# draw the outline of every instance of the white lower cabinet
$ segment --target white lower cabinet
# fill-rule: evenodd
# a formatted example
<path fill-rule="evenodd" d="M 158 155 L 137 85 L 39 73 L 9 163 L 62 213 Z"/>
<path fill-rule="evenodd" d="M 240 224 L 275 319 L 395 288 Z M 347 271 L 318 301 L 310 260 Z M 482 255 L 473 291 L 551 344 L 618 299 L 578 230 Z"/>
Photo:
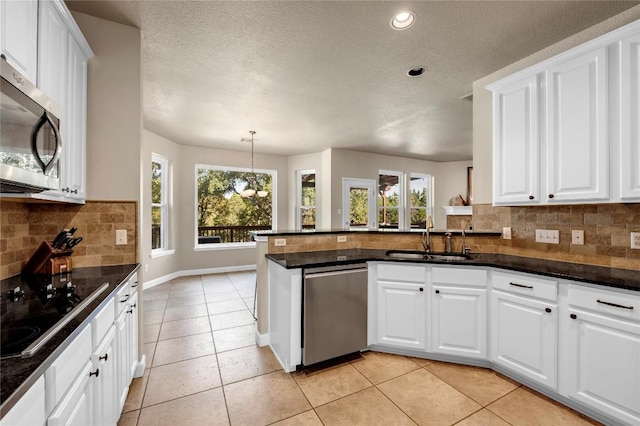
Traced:
<path fill-rule="evenodd" d="M 2 426 L 21 426 L 25 425 L 42 426 L 46 424 L 45 403 L 45 380 L 43 375 L 37 380 L 16 404 L 1 420 Z"/>
<path fill-rule="evenodd" d="M 394 347 L 421 350 L 426 350 L 426 267 L 422 266 L 380 263 L 377 268 L 377 280 L 375 284 L 377 291 L 377 335 L 375 340 L 377 344 Z"/>
<path fill-rule="evenodd" d="M 527 378 L 553 389 L 557 389 L 557 364 L 558 360 L 557 341 L 558 327 L 557 282 L 530 275 L 500 272 L 492 273 L 492 288 L 490 308 L 491 324 L 490 358 L 493 363 L 509 369 Z"/>
<path fill-rule="evenodd" d="M 459 267 L 432 267 L 432 288 L 430 317 L 431 339 L 430 351 L 437 353 L 448 354 L 480 359 L 486 359 L 487 355 L 487 282 L 485 270 L 461 268 Z"/>
<path fill-rule="evenodd" d="M 640 317 L 637 312 L 640 307 L 640 296 L 626 295 L 608 291 L 585 288 L 570 285 L 569 290 L 568 363 L 568 368 L 566 372 L 569 397 L 630 425 L 640 425 Z"/>
<path fill-rule="evenodd" d="M 118 405 L 118 413 L 120 413 L 125 403 L 131 381 L 134 376 L 137 365 L 137 294 L 134 292 L 133 297 L 129 297 L 126 305 L 117 318 L 115 324 L 116 341 L 117 363 L 117 373 L 116 390 Z"/>
<path fill-rule="evenodd" d="M 117 403 L 116 386 L 117 377 L 116 372 L 115 335 L 115 326 L 112 324 L 102 341 L 101 345 L 96 349 L 92 355 L 92 361 L 95 371 L 100 372 L 96 376 L 94 398 L 94 425 L 113 425 L 117 423 L 120 411 Z"/>
<path fill-rule="evenodd" d="M 55 409 L 48 419 L 47 426 L 84 426 L 92 424 L 94 419 L 93 413 L 94 409 L 93 395 L 95 384 L 94 378 L 99 374 L 97 369 L 95 369 L 91 361 L 87 361 L 84 365 L 80 374 Z"/>

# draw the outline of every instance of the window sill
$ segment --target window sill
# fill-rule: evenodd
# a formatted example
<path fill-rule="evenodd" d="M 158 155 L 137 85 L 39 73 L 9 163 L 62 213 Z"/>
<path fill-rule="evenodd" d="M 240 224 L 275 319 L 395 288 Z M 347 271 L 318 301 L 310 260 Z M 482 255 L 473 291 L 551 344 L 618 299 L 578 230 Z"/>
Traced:
<path fill-rule="evenodd" d="M 245 243 L 223 243 L 201 244 L 197 245 L 192 249 L 196 252 L 205 251 L 230 250 L 239 249 L 256 248 L 256 242 L 247 242 Z"/>
<path fill-rule="evenodd" d="M 158 249 L 156 250 L 152 250 L 151 255 L 150 253 L 150 258 L 157 258 L 166 256 L 171 255 L 175 253 L 175 250 L 171 249 L 172 250 L 162 249 Z"/>

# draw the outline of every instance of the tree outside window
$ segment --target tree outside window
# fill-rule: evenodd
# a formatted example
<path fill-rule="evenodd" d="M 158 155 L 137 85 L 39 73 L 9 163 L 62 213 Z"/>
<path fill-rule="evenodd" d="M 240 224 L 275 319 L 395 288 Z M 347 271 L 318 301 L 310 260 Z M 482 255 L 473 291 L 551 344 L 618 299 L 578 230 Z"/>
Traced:
<path fill-rule="evenodd" d="M 151 181 L 151 245 L 152 251 L 168 250 L 168 175 L 169 173 L 168 160 L 155 154 L 152 154 Z"/>
<path fill-rule="evenodd" d="M 315 170 L 309 170 L 305 171 L 296 171 L 297 181 L 298 213 L 297 222 L 297 228 L 300 229 L 311 230 L 316 229 L 316 177 Z"/>
<path fill-rule="evenodd" d="M 378 218 L 379 228 L 384 229 L 398 229 L 404 227 L 403 189 L 403 172 L 380 171 L 378 182 Z"/>
<path fill-rule="evenodd" d="M 412 173 L 410 179 L 410 218 L 411 228 L 425 228 L 427 216 L 433 216 L 433 179 L 431 175 L 415 174 Z"/>
<path fill-rule="evenodd" d="M 214 166 L 196 165 L 197 200 L 196 211 L 196 232 L 198 244 L 241 243 L 251 241 L 249 232 L 257 230 L 271 230 L 275 226 L 273 201 L 275 197 L 273 186 L 275 179 L 275 171 L 258 171 L 252 172 L 247 169 Z M 247 188 L 257 191 L 251 196 L 244 197 L 240 194 Z"/>

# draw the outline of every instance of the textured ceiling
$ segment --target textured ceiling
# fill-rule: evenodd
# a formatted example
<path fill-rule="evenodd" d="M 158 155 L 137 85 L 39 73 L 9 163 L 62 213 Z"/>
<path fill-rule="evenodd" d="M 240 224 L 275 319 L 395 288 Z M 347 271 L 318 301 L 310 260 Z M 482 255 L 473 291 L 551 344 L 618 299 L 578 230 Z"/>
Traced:
<path fill-rule="evenodd" d="M 335 147 L 439 161 L 470 160 L 472 155 L 472 104 L 459 98 L 471 92 L 473 81 L 640 3 L 628 1 L 425 1 L 418 2 L 350 1 L 82 1 L 66 0 L 73 10 L 142 29 L 143 108 L 145 128 L 180 144 L 243 150 L 251 148 L 239 138 L 249 136 L 248 130 L 257 130 L 255 152 L 289 155 L 316 152 Z M 394 31 L 389 24 L 392 15 L 407 8 L 418 15 L 415 24 L 405 31 Z M 427 72 L 421 77 L 409 78 L 406 71 L 417 66 L 426 66 Z"/>

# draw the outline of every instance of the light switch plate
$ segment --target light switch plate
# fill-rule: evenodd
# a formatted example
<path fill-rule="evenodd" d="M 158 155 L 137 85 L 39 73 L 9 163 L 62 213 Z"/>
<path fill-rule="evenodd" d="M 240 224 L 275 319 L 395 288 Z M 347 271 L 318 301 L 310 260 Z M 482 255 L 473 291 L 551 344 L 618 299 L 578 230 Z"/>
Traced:
<path fill-rule="evenodd" d="M 274 242 L 274 245 L 278 247 L 282 246 L 286 246 L 286 239 L 283 238 L 281 239 L 276 238 Z"/>
<path fill-rule="evenodd" d="M 116 230 L 116 245 L 127 245 L 127 230 Z"/>
<path fill-rule="evenodd" d="M 631 237 L 631 249 L 640 249 L 640 232 L 632 232 L 630 233 Z"/>
<path fill-rule="evenodd" d="M 508 240 L 509 240 L 512 238 L 511 233 L 511 227 L 503 227 L 502 235 L 503 239 Z"/>
<path fill-rule="evenodd" d="M 337 236 L 337 242 L 339 243 L 343 243 L 347 241 L 347 236 L 345 235 L 341 235 Z"/>

